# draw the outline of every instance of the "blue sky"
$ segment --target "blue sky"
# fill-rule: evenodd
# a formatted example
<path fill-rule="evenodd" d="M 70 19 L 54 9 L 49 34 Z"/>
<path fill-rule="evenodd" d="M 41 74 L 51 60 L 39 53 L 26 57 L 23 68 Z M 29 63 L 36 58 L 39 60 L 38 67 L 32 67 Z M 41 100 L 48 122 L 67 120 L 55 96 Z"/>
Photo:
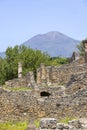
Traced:
<path fill-rule="evenodd" d="M 8 46 L 13 46 L 17 44 L 19 45 L 20 44 L 31 38 L 33 36 L 37 34 L 44 33 L 51 31 L 58 31 L 67 35 L 75 39 L 80 40 L 81 40 L 87 37 L 87 0 L 0 0 L 0 52 L 5 50 Z"/>

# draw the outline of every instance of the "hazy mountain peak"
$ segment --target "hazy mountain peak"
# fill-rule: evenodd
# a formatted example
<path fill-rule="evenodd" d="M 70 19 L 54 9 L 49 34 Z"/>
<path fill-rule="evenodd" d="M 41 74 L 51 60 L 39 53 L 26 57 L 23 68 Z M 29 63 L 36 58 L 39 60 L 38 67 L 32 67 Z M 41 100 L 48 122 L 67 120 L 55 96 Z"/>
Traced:
<path fill-rule="evenodd" d="M 77 49 L 76 47 L 77 45 L 80 41 L 73 39 L 66 35 L 56 31 L 50 31 L 52 32 L 48 32 L 44 34 L 40 34 L 36 35 L 22 44 L 23 45 L 28 46 L 26 47 L 30 47 L 34 49 L 38 49 L 44 52 L 47 52 L 50 56 L 55 57 L 55 56 L 70 57 L 72 55 L 73 51 L 76 51 Z M 1 53 L 2 57 L 4 53 Z"/>
<path fill-rule="evenodd" d="M 68 36 L 66 36 L 66 35 L 56 31 L 50 31 L 52 32 L 48 32 L 44 34 L 40 34 L 33 37 L 27 41 L 23 43 L 23 45 L 28 46 L 29 46 L 34 49 L 38 49 L 44 51 L 42 52 L 46 52 L 52 56 L 52 57 L 57 56 L 70 57 L 72 55 L 73 51 L 75 51 L 78 49 L 76 48 L 77 44 L 81 41 L 75 40 L 73 39 Z"/>
<path fill-rule="evenodd" d="M 49 38 L 52 39 L 57 39 L 57 38 L 62 36 L 63 34 L 60 33 L 56 31 L 53 31 L 49 32 L 45 34 L 44 35 Z"/>
<path fill-rule="evenodd" d="M 64 35 L 63 34 L 57 31 L 51 31 L 44 34 L 49 35 L 53 36 L 51 35 L 58 35 L 56 36 L 60 35 Z"/>

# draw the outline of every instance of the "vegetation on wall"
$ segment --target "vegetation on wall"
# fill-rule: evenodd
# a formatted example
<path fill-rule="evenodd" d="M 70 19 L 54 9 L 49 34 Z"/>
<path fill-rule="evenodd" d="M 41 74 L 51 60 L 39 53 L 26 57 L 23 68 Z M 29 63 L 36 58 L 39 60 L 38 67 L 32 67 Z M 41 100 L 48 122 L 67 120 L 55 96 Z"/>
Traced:
<path fill-rule="evenodd" d="M 87 43 L 87 38 L 83 40 L 77 45 L 78 51 L 79 49 L 79 53 L 82 57 L 84 54 L 84 43 Z"/>
<path fill-rule="evenodd" d="M 83 56 L 84 55 L 83 42 L 81 40 L 80 44 L 77 45 L 77 47 L 79 51 L 80 56 Z"/>
<path fill-rule="evenodd" d="M 23 70 L 23 75 L 24 75 L 29 71 L 33 71 L 36 76 L 36 71 L 38 67 L 39 67 L 41 63 L 45 63 L 46 66 L 52 65 L 56 65 L 56 66 L 67 63 L 69 61 L 65 58 L 56 57 L 52 58 L 46 53 L 43 53 L 39 50 L 34 50 L 30 48 L 28 48 L 24 46 L 15 46 L 14 48 L 10 47 L 7 48 L 6 53 L 6 57 L 4 59 L 0 58 L 0 84 L 4 84 L 5 81 L 12 79 L 17 78 L 18 72 L 17 73 L 18 66 L 18 62 L 22 62 Z"/>

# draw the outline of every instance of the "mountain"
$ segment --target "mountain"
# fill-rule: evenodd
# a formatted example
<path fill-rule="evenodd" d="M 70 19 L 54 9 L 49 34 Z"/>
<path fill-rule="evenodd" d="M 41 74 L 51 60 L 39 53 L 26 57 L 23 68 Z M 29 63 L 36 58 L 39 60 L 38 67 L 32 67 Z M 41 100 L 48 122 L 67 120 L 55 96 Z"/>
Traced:
<path fill-rule="evenodd" d="M 77 48 L 76 47 L 79 42 L 80 44 L 80 41 L 73 39 L 59 32 L 55 31 L 53 31 L 43 34 L 39 34 L 33 37 L 22 44 L 20 45 L 24 45 L 26 46 L 34 49 L 38 49 L 44 52 L 47 52 L 50 56 L 54 57 L 58 56 L 65 57 L 70 57 L 72 55 L 73 51 L 77 51 Z M 0 52 L 0 57 L 5 57 L 5 52 Z"/>
<path fill-rule="evenodd" d="M 80 41 L 73 39 L 59 32 L 55 31 L 53 31 L 43 34 L 39 34 L 33 37 L 22 44 L 23 45 L 24 45 L 31 48 L 36 49 L 42 50 L 43 52 L 47 52 L 50 56 L 54 57 L 59 56 L 66 57 L 70 57 L 72 55 L 73 51 L 77 51 L 76 45 L 77 47 L 77 45 Z"/>

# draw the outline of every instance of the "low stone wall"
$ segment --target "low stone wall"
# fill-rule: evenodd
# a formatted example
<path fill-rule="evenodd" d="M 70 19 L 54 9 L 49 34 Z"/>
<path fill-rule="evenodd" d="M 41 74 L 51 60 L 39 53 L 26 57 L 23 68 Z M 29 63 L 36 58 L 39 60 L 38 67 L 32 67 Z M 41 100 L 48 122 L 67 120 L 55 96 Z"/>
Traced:
<path fill-rule="evenodd" d="M 23 78 L 19 78 L 11 80 L 5 82 L 5 85 L 8 87 L 15 87 L 17 88 L 22 87 L 26 87 L 27 86 L 27 82 L 25 77 L 21 77 Z"/>
<path fill-rule="evenodd" d="M 28 72 L 26 75 L 26 76 L 18 78 L 11 80 L 5 82 L 6 87 L 14 87 L 18 88 L 23 87 L 32 87 L 30 88 L 34 87 L 35 83 L 34 75 L 33 72 Z"/>
<path fill-rule="evenodd" d="M 57 85 L 62 84 L 64 84 L 68 82 L 69 81 L 72 74 L 76 74 L 84 72 L 86 72 L 87 68 L 87 64 L 81 64 L 79 65 L 75 63 L 76 64 L 70 63 L 72 64 L 68 64 L 63 66 L 57 67 L 58 66 L 53 66 L 45 67 L 44 63 L 43 65 L 42 63 L 41 66 L 37 71 L 37 81 L 38 85 L 47 85 L 49 86 L 57 84 Z"/>

